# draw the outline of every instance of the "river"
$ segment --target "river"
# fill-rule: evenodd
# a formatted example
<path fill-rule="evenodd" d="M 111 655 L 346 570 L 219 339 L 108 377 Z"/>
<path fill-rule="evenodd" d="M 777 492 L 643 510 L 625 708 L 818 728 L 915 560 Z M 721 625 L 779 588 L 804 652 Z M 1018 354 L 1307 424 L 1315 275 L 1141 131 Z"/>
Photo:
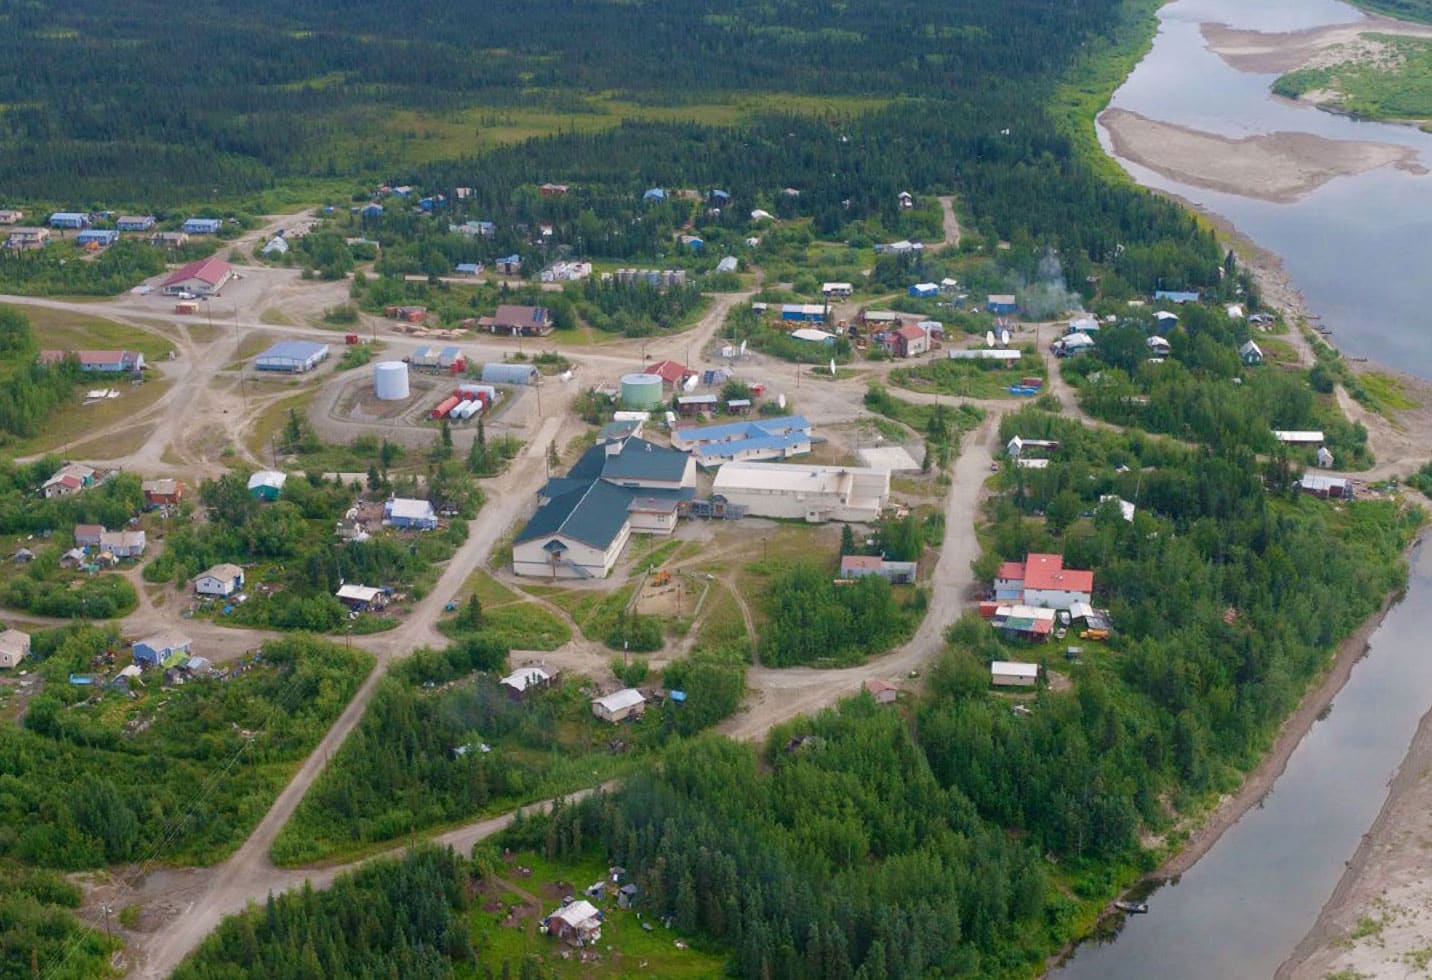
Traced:
<path fill-rule="evenodd" d="M 1198 188 L 1170 179 L 1122 158 L 1120 164 L 1145 186 L 1169 190 L 1226 218 L 1253 241 L 1281 257 L 1292 280 L 1344 350 L 1432 380 L 1432 328 L 1428 324 L 1425 261 L 1432 234 L 1432 179 L 1389 167 L 1337 178 L 1289 205 Z M 1161 121 L 1234 138 L 1282 131 L 1310 133 L 1333 139 L 1393 143 L 1417 149 L 1422 165 L 1432 168 L 1432 136 L 1407 126 L 1359 121 L 1275 98 L 1269 92 L 1276 75 L 1236 71 L 1206 47 L 1200 28 L 1203 23 L 1222 23 L 1240 29 L 1280 32 L 1358 21 L 1363 15 L 1351 6 L 1331 0 L 1178 0 L 1160 10 L 1160 31 L 1150 52 L 1116 93 L 1111 105 Z M 1109 136 L 1100 128 L 1101 143 L 1110 151 Z"/>
<path fill-rule="evenodd" d="M 1128 917 L 1114 938 L 1084 944 L 1057 974 L 1063 978 L 1141 978 L 1155 972 L 1162 980 L 1270 977 L 1308 931 L 1387 796 L 1388 785 L 1429 705 L 1432 669 L 1423 639 L 1432 632 L 1432 548 L 1415 551 L 1407 595 L 1387 616 L 1329 713 L 1310 729 L 1264 801 L 1233 826 L 1189 872 L 1150 895 L 1151 914 Z M 1282 257 L 1289 276 L 1345 349 L 1432 379 L 1432 331 L 1423 325 L 1425 265 L 1432 226 L 1432 180 L 1389 168 L 1337 179 L 1294 203 L 1280 204 L 1187 186 L 1120 159 L 1141 184 L 1169 190 L 1228 219 L 1257 244 Z M 1432 137 L 1407 127 L 1361 122 L 1276 100 L 1268 93 L 1275 76 L 1238 72 L 1206 49 L 1199 25 L 1214 21 L 1245 29 L 1287 31 L 1358 20 L 1358 10 L 1330 0 L 1179 0 L 1160 11 L 1161 30 L 1150 53 L 1116 94 L 1111 104 L 1151 118 L 1232 137 L 1279 131 L 1301 131 L 1339 139 L 1378 140 L 1416 147 L 1425 164 L 1432 164 Z"/>

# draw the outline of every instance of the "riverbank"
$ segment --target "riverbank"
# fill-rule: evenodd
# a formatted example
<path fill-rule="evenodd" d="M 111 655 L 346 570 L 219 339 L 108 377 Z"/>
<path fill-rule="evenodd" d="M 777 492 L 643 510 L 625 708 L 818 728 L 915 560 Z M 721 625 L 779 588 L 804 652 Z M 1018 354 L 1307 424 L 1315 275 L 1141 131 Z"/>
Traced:
<path fill-rule="evenodd" d="M 1275 132 L 1236 139 L 1160 121 L 1123 109 L 1108 109 L 1098 118 L 1109 134 L 1114 153 L 1180 183 L 1277 203 L 1291 203 L 1338 177 L 1350 176 L 1391 165 L 1412 173 L 1426 173 L 1412 148 L 1384 142 L 1337 140 L 1302 132 Z"/>
<path fill-rule="evenodd" d="M 1203 23 L 1200 29 L 1208 48 L 1232 68 L 1242 72 L 1265 74 L 1281 74 L 1302 68 L 1318 66 L 1328 50 L 1341 46 L 1353 47 L 1362 43 L 1362 35 L 1373 33 L 1412 37 L 1432 38 L 1432 27 L 1375 15 L 1360 21 L 1290 32 L 1274 33 L 1234 28 L 1222 23 Z"/>

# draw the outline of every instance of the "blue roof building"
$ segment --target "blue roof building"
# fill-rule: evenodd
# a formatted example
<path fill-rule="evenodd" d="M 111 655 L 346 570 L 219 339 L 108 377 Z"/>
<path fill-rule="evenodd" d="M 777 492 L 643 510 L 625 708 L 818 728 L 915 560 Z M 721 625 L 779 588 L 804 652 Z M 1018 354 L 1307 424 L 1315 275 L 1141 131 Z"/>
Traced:
<path fill-rule="evenodd" d="M 691 451 L 694 459 L 703 467 L 717 466 L 731 461 L 781 459 L 810 452 L 813 425 L 804 416 L 786 416 L 775 418 L 748 420 L 725 424 L 676 430 L 672 436 L 673 447 Z"/>
<path fill-rule="evenodd" d="M 329 355 L 329 345 L 308 341 L 290 340 L 277 342 L 258 356 L 255 361 L 255 369 L 262 371 L 276 371 L 294 373 L 305 373 L 313 369 Z"/>
<path fill-rule="evenodd" d="M 360 216 L 365 218 L 376 217 L 381 217 L 384 213 L 384 208 L 381 204 L 371 203 L 359 209 Z"/>
<path fill-rule="evenodd" d="M 540 373 L 535 366 L 528 364 L 510 364 L 493 362 L 482 365 L 481 382 L 491 384 L 534 385 L 538 383 Z"/>
<path fill-rule="evenodd" d="M 1196 303 L 1200 301 L 1200 293 L 1196 291 L 1183 291 L 1157 290 L 1154 295 L 1155 299 L 1177 304 Z"/>
<path fill-rule="evenodd" d="M 142 232 L 152 230 L 156 223 L 156 219 L 152 214 L 143 216 L 122 216 L 116 220 L 116 228 L 122 232 Z"/>
<path fill-rule="evenodd" d="M 188 234 L 217 234 L 222 228 L 222 220 L 217 218 L 190 218 L 183 223 L 182 230 Z"/>
<path fill-rule="evenodd" d="M 76 212 L 56 212 L 51 214 L 48 220 L 50 227 L 60 229 L 81 229 L 89 226 L 90 222 L 87 214 Z"/>
<path fill-rule="evenodd" d="M 648 202 L 662 202 L 666 200 L 667 195 L 665 190 L 661 188 L 652 188 L 645 191 L 643 195 L 643 201 Z"/>
<path fill-rule="evenodd" d="M 92 243 L 100 247 L 106 247 L 115 243 L 119 238 L 118 230 L 98 229 L 87 229 L 79 233 L 75 239 L 78 244 L 85 245 Z"/>

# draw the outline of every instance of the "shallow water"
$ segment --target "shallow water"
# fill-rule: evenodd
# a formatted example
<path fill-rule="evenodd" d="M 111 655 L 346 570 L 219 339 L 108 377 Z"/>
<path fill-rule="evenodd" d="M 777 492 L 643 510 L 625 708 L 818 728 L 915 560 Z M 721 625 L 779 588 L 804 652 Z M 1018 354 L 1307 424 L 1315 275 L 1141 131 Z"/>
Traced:
<path fill-rule="evenodd" d="M 1343 349 L 1432 380 L 1432 330 L 1427 312 L 1432 295 L 1424 270 L 1432 224 L 1432 175 L 1415 175 L 1389 166 L 1358 175 L 1338 178 L 1293 203 L 1280 204 L 1185 185 L 1123 159 L 1119 162 L 1141 183 L 1173 192 L 1228 219 L 1257 244 L 1282 257 L 1290 277 Z M 1113 98 L 1112 105 L 1161 121 L 1235 138 L 1282 131 L 1306 132 L 1329 138 L 1396 143 L 1417 149 L 1422 165 L 1432 167 L 1432 136 L 1411 127 L 1358 121 L 1274 98 L 1269 89 L 1277 75 L 1239 72 L 1206 48 L 1199 25 L 1208 21 L 1243 29 L 1282 31 L 1357 21 L 1362 15 L 1347 4 L 1321 0 L 1182 0 L 1161 10 L 1161 29 L 1151 51 Z M 1110 150 L 1108 135 L 1101 130 L 1101 142 Z"/>

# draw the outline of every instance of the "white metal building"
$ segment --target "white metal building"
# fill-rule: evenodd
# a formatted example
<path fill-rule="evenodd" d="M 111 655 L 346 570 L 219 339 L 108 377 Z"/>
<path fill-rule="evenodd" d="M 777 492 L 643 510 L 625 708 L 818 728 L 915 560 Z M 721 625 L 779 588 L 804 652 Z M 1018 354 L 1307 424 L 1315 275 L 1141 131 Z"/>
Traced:
<path fill-rule="evenodd" d="M 639 690 L 628 688 L 603 697 L 592 700 L 593 713 L 597 718 L 615 723 L 622 721 L 629 717 L 639 717 L 644 713 L 645 701 Z"/>
<path fill-rule="evenodd" d="M 888 502 L 891 476 L 888 471 L 866 468 L 737 461 L 723 465 L 715 478 L 712 493 L 723 496 L 729 503 L 744 506 L 750 516 L 803 519 L 809 522 L 840 521 L 870 521 L 878 518 Z"/>
<path fill-rule="evenodd" d="M 1034 686 L 1038 678 L 1039 668 L 1037 664 L 1001 661 L 993 661 L 990 666 L 992 684 L 996 686 Z"/>
<path fill-rule="evenodd" d="M 304 373 L 311 370 L 329 356 L 329 345 L 310 341 L 290 340 L 277 342 L 259 355 L 255 361 L 255 369 L 263 371 L 276 371 L 294 373 Z"/>

